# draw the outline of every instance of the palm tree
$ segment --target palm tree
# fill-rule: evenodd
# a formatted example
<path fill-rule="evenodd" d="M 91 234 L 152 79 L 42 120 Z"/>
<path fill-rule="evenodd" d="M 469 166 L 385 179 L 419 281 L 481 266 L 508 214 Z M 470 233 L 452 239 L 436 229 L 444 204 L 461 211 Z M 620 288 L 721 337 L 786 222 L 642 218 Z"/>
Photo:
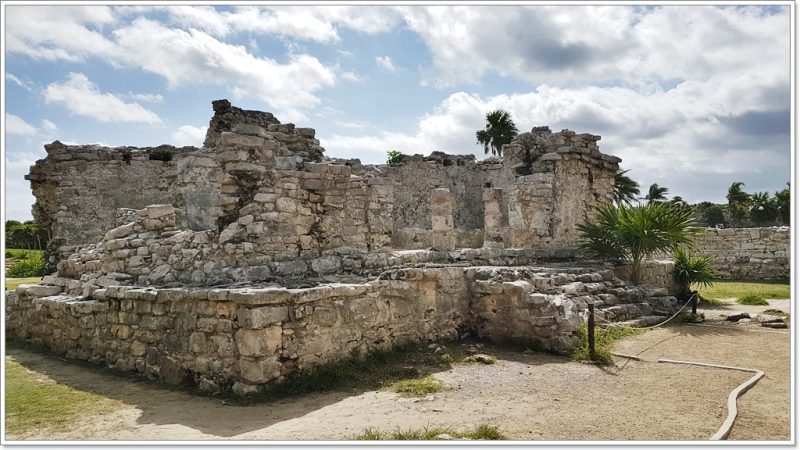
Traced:
<path fill-rule="evenodd" d="M 712 255 L 701 255 L 695 256 L 691 255 L 687 249 L 680 248 L 673 252 L 674 264 L 673 276 L 680 289 L 680 298 L 687 301 L 691 293 L 691 285 L 698 285 L 704 287 L 712 285 L 715 275 L 715 270 L 713 266 L 716 256 Z"/>
<path fill-rule="evenodd" d="M 751 220 L 756 224 L 761 226 L 771 224 L 778 217 L 778 210 L 773 199 L 772 200 L 767 192 L 757 192 L 751 196 L 750 211 L 749 211 Z"/>
<path fill-rule="evenodd" d="M 659 186 L 658 184 L 654 183 L 649 187 L 648 192 L 645 198 L 648 202 L 650 204 L 663 202 L 667 200 L 668 188 Z"/>
<path fill-rule="evenodd" d="M 746 185 L 740 181 L 735 181 L 729 188 L 726 197 L 728 201 L 728 208 L 733 222 L 738 225 L 742 223 L 747 211 L 747 206 L 750 200 L 750 195 L 743 191 L 742 188 Z"/>
<path fill-rule="evenodd" d="M 618 170 L 615 176 L 613 198 L 614 203 L 618 205 L 624 203 L 629 205 L 636 200 L 640 193 L 639 184 L 635 181 L 626 175 L 627 171 Z"/>
<path fill-rule="evenodd" d="M 510 143 L 517 134 L 518 130 L 512 120 L 510 113 L 501 109 L 487 113 L 486 120 L 485 129 L 476 131 L 477 144 L 484 144 L 485 152 L 488 155 L 490 148 L 493 155 L 502 156 L 502 146 Z"/>
<path fill-rule="evenodd" d="M 680 246 L 693 246 L 696 229 L 691 227 L 692 216 L 690 211 L 675 207 L 671 202 L 651 203 L 632 207 L 626 205 L 600 204 L 595 207 L 596 213 L 594 218 L 587 218 L 577 226 L 582 236 L 581 247 L 599 256 L 613 258 L 631 264 L 631 282 L 637 285 L 640 281 L 641 265 L 644 259 L 661 252 L 677 250 Z"/>

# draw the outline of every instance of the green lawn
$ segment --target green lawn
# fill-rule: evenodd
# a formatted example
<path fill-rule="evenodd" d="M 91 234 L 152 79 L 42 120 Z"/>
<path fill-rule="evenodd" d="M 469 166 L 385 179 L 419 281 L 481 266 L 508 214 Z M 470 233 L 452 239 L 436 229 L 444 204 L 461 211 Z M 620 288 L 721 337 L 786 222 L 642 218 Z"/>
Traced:
<path fill-rule="evenodd" d="M 790 284 L 786 281 L 761 281 L 757 282 L 753 281 L 725 281 L 715 281 L 711 287 L 705 287 L 699 289 L 701 296 L 712 301 L 718 301 L 724 299 L 739 298 L 749 294 L 759 295 L 766 299 L 786 299 L 790 298 Z"/>
<path fill-rule="evenodd" d="M 5 256 L 8 259 L 24 259 L 28 258 L 32 256 L 36 256 L 43 257 L 45 251 L 41 250 L 15 249 L 6 249 Z"/>
<path fill-rule="evenodd" d="M 6 278 L 5 283 L 5 287 L 6 291 L 12 291 L 16 289 L 16 287 L 22 284 L 37 284 L 41 281 L 41 277 L 30 277 L 26 278 Z"/>
<path fill-rule="evenodd" d="M 13 435 L 19 435 L 27 431 L 45 429 L 57 431 L 65 430 L 78 419 L 90 414 L 101 414 L 113 411 L 123 406 L 122 402 L 91 393 L 78 390 L 59 384 L 37 372 L 30 370 L 6 356 L 5 402 L 6 414 L 6 432 Z"/>

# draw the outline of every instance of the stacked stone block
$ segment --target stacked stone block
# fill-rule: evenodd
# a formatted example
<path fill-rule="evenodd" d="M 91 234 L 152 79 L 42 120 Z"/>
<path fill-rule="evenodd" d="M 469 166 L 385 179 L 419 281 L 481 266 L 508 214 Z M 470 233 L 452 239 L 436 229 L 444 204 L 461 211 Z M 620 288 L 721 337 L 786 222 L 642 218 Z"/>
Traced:
<path fill-rule="evenodd" d="M 766 227 L 762 228 L 735 228 L 723 229 L 709 228 L 697 238 L 697 253 L 717 256 L 714 265 L 719 277 L 723 279 L 786 279 L 790 277 L 791 235 L 789 227 Z"/>
<path fill-rule="evenodd" d="M 575 344 L 578 319 L 590 302 L 596 304 L 601 317 L 624 319 L 654 312 L 645 289 L 627 286 L 607 269 L 533 267 L 518 268 L 474 267 L 407 268 L 388 271 L 375 281 L 353 284 L 330 284 L 296 290 L 272 286 L 230 287 L 163 287 L 111 286 L 95 289 L 90 297 L 72 293 L 62 280 L 51 276 L 44 285 L 22 285 L 6 299 L 7 335 L 49 348 L 68 357 L 92 361 L 173 384 L 192 383 L 207 391 L 231 390 L 240 394 L 255 393 L 264 386 L 320 365 L 406 343 L 455 337 L 467 330 L 492 340 L 522 339 L 536 344 L 543 349 L 565 353 Z M 674 305 L 674 297 L 663 297 L 663 306 Z"/>

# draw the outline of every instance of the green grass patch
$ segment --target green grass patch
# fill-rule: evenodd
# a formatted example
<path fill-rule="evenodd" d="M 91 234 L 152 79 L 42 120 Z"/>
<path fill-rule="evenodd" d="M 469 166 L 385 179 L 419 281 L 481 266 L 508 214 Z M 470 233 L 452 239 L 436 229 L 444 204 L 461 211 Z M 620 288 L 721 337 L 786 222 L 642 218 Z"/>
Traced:
<path fill-rule="evenodd" d="M 744 295 L 736 299 L 737 303 L 744 305 L 769 305 L 768 301 L 764 297 L 763 295 L 756 293 L 751 292 Z"/>
<path fill-rule="evenodd" d="M 407 397 L 419 397 L 434 393 L 441 392 L 447 389 L 445 385 L 439 380 L 430 376 L 426 376 L 422 378 L 401 380 L 391 383 L 388 387 L 393 391 Z"/>
<path fill-rule="evenodd" d="M 760 295 L 766 299 L 786 299 L 790 298 L 790 285 L 788 281 L 721 281 L 715 281 L 712 286 L 704 287 L 699 290 L 702 298 L 711 301 L 718 301 L 724 299 L 739 298 L 749 293 Z"/>
<path fill-rule="evenodd" d="M 588 342 L 588 328 L 585 323 L 581 323 L 579 330 L 579 337 L 581 341 L 581 345 L 577 346 L 572 353 L 572 358 L 577 361 L 595 361 L 604 364 L 610 364 L 612 360 L 611 352 L 616 341 L 629 336 L 640 334 L 641 330 L 628 327 L 619 327 L 595 328 L 595 357 L 591 358 Z"/>
<path fill-rule="evenodd" d="M 40 284 L 42 277 L 29 277 L 25 278 L 6 278 L 5 283 L 5 291 L 12 291 L 16 289 L 19 285 L 24 284 Z"/>
<path fill-rule="evenodd" d="M 6 249 L 5 254 L 6 259 L 26 259 L 32 257 L 43 257 L 44 251 L 42 250 L 18 249 Z"/>
<path fill-rule="evenodd" d="M 110 399 L 99 395 L 78 390 L 58 384 L 36 372 L 29 370 L 10 358 L 6 358 L 6 383 L 5 388 L 6 432 L 13 435 L 20 435 L 32 430 L 40 431 L 44 429 L 56 431 L 65 431 L 78 419 L 85 418 L 87 414 L 98 415 L 116 410 L 124 405 L 121 401 Z"/>
<path fill-rule="evenodd" d="M 438 427 L 431 428 L 425 427 L 421 429 L 397 430 L 390 432 L 382 432 L 370 427 L 360 434 L 353 436 L 352 440 L 415 440 L 419 441 L 434 440 L 438 435 L 446 434 L 456 439 L 487 440 L 503 440 L 508 439 L 500 432 L 498 427 L 484 424 L 476 427 L 471 431 L 465 432 L 458 432 L 448 428 Z"/>

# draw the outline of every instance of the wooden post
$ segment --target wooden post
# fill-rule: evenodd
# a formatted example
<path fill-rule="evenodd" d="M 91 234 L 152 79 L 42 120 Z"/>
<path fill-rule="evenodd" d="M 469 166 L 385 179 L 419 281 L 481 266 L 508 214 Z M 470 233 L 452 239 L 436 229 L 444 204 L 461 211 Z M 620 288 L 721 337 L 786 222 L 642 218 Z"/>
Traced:
<path fill-rule="evenodd" d="M 596 355 L 595 350 L 595 319 L 594 304 L 589 302 L 588 307 L 589 312 L 588 323 L 588 339 L 589 351 L 590 359 L 594 360 Z"/>
<path fill-rule="evenodd" d="M 693 291 L 692 294 L 692 316 L 696 316 L 697 312 L 698 295 L 699 297 L 698 291 Z"/>

